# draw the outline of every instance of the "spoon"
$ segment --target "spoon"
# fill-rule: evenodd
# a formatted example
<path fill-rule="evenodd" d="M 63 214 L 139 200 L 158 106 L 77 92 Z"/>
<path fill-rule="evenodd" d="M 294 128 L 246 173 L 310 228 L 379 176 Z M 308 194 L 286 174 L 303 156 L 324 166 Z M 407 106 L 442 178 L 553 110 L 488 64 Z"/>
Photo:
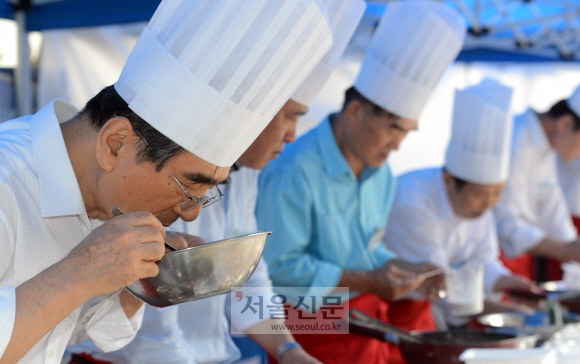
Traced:
<path fill-rule="evenodd" d="M 432 343 L 432 341 L 420 335 L 414 335 L 408 332 L 397 327 L 383 322 L 376 318 L 370 316 L 356 309 L 349 309 L 349 315 L 350 319 L 363 325 L 373 329 L 378 330 L 386 334 L 391 334 L 409 342 L 420 344 L 428 344 Z"/>
<path fill-rule="evenodd" d="M 111 211 L 111 212 L 114 216 L 118 216 L 124 214 L 124 213 L 118 206 L 114 206 Z M 177 249 L 170 244 L 168 242 L 164 241 L 165 246 L 172 251 L 176 251 L 179 249 Z"/>

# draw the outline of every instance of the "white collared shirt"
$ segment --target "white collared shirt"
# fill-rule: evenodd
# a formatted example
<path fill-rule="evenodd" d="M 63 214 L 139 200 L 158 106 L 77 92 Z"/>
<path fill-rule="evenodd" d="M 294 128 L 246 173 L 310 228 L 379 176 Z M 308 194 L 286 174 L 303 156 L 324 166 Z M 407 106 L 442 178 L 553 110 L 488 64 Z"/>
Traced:
<path fill-rule="evenodd" d="M 484 263 L 484 290 L 487 295 L 491 295 L 497 279 L 511 272 L 499 261 L 499 251 L 494 218 L 491 209 L 479 217 L 471 219 L 460 217 L 454 213 L 444 186 L 442 168 L 433 168 L 411 172 L 399 177 L 397 191 L 383 240 L 389 249 L 398 255 L 400 259 L 414 263 L 431 262 L 445 268 L 461 263 L 475 256 Z"/>
<path fill-rule="evenodd" d="M 558 177 L 556 162 L 556 154 L 551 147 L 537 116 L 533 111 L 529 110 L 523 114 L 517 117 L 515 121 L 509 177 L 501 198 L 495 209 L 497 228 L 501 248 L 508 257 L 516 257 L 531 249 L 547 236 L 566 242 L 576 240 L 576 231 L 571 221 L 570 215 Z"/>
<path fill-rule="evenodd" d="M 55 100 L 35 114 L 6 122 L 0 124 L 0 357 L 4 353 L 12 334 L 16 308 L 15 287 L 32 278 L 50 266 L 61 260 L 95 228 L 103 223 L 88 218 L 80 190 L 66 148 L 59 124 L 75 116 L 78 111 L 71 105 L 61 100 Z M 34 364 L 46 363 L 59 364 L 68 342 L 91 338 L 104 350 L 117 350 L 132 339 L 141 322 L 142 309 L 128 321 L 117 297 L 104 317 L 88 326 L 71 339 L 72 334 L 81 313 L 82 307 L 75 310 L 37 343 L 20 362 Z"/>
<path fill-rule="evenodd" d="M 564 192 L 567 204 L 571 214 L 576 217 L 580 217 L 580 158 L 569 162 L 565 162 L 559 157 L 557 157 L 557 166 L 559 179 Z"/>
<path fill-rule="evenodd" d="M 240 353 L 230 334 L 228 295 L 226 294 L 164 308 L 146 307 L 142 328 L 137 334 L 134 340 L 121 350 L 113 353 L 101 353 L 92 343 L 84 343 L 70 349 L 74 352 L 86 352 L 101 360 L 108 361 L 118 364 L 132 363 L 137 364 L 150 364 L 165 363 L 186 364 L 200 363 L 207 364 L 230 363 L 240 358 Z M 209 242 L 240 235 L 257 232 L 257 225 L 254 213 L 257 195 L 258 171 L 243 167 L 237 171 L 230 172 L 230 184 L 221 189 L 225 196 L 222 200 L 203 210 L 198 218 L 193 222 L 177 221 L 169 229 L 202 237 Z M 264 287 L 271 287 L 266 264 L 262 259 L 256 270 L 244 287 L 256 287 L 254 294 L 272 294 L 272 290 Z M 230 320 L 237 332 L 243 331 L 260 321 L 257 315 L 237 315 Z M 242 312 L 243 308 L 234 308 L 231 312 Z M 244 305 L 244 301 L 233 304 Z M 211 190 L 208 195 L 218 192 Z"/>

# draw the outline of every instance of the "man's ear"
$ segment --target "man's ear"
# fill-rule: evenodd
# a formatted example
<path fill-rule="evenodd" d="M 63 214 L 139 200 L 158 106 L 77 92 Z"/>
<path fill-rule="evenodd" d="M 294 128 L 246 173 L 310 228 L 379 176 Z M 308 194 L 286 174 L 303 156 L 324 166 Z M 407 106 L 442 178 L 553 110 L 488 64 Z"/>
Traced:
<path fill-rule="evenodd" d="M 455 189 L 455 184 L 454 179 L 452 175 L 446 171 L 443 171 L 444 184 L 447 190 L 451 189 Z"/>
<path fill-rule="evenodd" d="M 135 139 L 130 137 L 134 135 L 133 128 L 128 118 L 115 116 L 107 121 L 102 127 L 99 132 L 96 141 L 96 157 L 100 168 L 108 172 L 112 171 L 122 158 L 128 155 L 134 155 L 133 149 L 137 146 Z"/>
<path fill-rule="evenodd" d="M 364 106 L 362 102 L 356 99 L 350 101 L 346 107 L 345 113 L 347 120 L 350 124 L 356 124 L 360 119 L 361 121 L 364 117 L 364 112 L 365 114 Z"/>
<path fill-rule="evenodd" d="M 556 119 L 555 126 L 555 131 L 556 135 L 561 136 L 569 133 L 573 131 L 574 131 L 574 118 L 572 115 L 568 114 L 564 114 Z"/>

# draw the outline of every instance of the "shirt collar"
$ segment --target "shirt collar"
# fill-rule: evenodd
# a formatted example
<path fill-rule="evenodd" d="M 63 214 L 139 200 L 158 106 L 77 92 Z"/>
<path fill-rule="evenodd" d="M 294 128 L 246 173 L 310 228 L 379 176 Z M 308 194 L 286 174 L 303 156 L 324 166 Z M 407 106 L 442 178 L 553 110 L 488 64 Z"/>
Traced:
<path fill-rule="evenodd" d="M 331 177 L 333 177 L 344 174 L 349 174 L 356 179 L 353 172 L 341 151 L 337 143 L 331 126 L 330 119 L 333 115 L 330 115 L 323 120 L 316 130 L 321 154 L 327 174 Z"/>
<path fill-rule="evenodd" d="M 83 198 L 69 157 L 59 124 L 71 119 L 79 112 L 75 107 L 62 100 L 54 100 L 31 117 L 31 142 L 38 173 L 41 196 L 41 213 L 42 217 L 48 217 L 86 214 Z"/>
<path fill-rule="evenodd" d="M 532 143 L 539 149 L 543 149 L 549 151 L 551 150 L 551 146 L 544 130 L 542 126 L 539 118 L 535 112 L 529 109 L 524 115 L 526 122 L 529 126 L 530 134 L 531 132 Z"/>
<path fill-rule="evenodd" d="M 451 217 L 455 215 L 448 196 L 447 191 L 444 184 L 443 175 L 443 169 L 440 169 L 436 176 L 435 186 L 436 196 L 436 205 L 438 210 L 438 214 L 442 219 L 446 219 Z"/>

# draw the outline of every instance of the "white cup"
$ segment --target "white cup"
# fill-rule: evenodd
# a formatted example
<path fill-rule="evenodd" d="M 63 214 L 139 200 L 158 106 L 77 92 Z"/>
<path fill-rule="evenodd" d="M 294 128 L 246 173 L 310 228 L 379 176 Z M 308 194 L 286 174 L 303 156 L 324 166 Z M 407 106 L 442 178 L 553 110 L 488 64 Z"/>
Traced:
<path fill-rule="evenodd" d="M 568 262 L 560 265 L 563 271 L 563 279 L 565 286 L 567 290 L 577 291 L 580 290 L 580 263 L 576 262 Z"/>
<path fill-rule="evenodd" d="M 478 314 L 483 311 L 484 299 L 484 264 L 476 260 L 470 260 L 460 266 L 446 270 L 446 284 L 447 288 L 446 295 L 449 306 L 450 314 L 454 316 L 469 316 Z"/>

